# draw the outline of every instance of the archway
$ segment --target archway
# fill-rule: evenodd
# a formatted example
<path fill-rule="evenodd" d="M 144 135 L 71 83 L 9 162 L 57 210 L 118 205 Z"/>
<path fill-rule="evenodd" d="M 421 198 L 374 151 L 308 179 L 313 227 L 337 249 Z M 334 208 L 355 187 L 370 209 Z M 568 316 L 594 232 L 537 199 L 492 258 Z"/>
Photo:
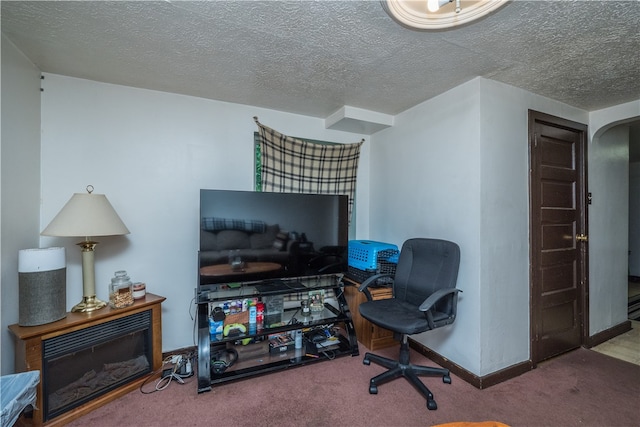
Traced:
<path fill-rule="evenodd" d="M 631 108 L 627 111 L 613 110 L 593 113 L 590 132 L 592 135 L 588 151 L 589 173 L 588 186 L 593 197 L 589 210 L 589 275 L 590 335 L 602 334 L 607 335 L 606 331 L 620 331 L 627 322 L 629 214 L 629 150 L 630 144 L 636 147 L 640 142 L 629 140 L 630 126 L 640 124 L 640 102 L 630 104 Z"/>

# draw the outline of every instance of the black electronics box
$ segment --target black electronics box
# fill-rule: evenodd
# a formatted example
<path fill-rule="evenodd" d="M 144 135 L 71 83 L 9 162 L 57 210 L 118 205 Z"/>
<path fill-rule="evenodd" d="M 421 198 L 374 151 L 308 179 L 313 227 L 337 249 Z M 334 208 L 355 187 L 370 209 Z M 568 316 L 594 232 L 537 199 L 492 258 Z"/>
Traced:
<path fill-rule="evenodd" d="M 294 338 L 287 334 L 282 334 L 271 338 L 269 341 L 269 352 L 273 354 L 282 353 L 295 348 L 295 342 Z"/>

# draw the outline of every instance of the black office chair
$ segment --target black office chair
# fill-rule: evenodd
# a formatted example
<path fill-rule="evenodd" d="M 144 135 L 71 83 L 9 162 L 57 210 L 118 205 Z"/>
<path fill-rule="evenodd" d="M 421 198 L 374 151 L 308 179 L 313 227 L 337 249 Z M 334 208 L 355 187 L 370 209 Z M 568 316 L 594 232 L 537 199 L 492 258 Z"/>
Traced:
<path fill-rule="evenodd" d="M 368 300 L 359 306 L 359 312 L 363 317 L 376 325 L 394 332 L 394 336 L 401 341 L 399 360 L 395 360 L 368 353 L 364 355 L 363 364 L 368 365 L 373 362 L 389 369 L 370 380 L 369 394 L 377 394 L 377 386 L 394 379 L 403 376 L 425 396 L 428 410 L 437 410 L 437 405 L 431 392 L 417 376 L 442 376 L 444 383 L 451 384 L 450 373 L 448 369 L 414 365 L 410 363 L 408 336 L 442 327 L 454 322 L 456 315 L 458 293 L 462 291 L 455 288 L 457 279 L 460 257 L 460 250 L 458 245 L 452 242 L 436 239 L 417 238 L 407 240 L 402 247 L 395 274 L 381 274 L 370 277 L 360 286 L 359 291 L 364 292 Z M 393 276 L 393 298 L 373 301 L 367 287 L 376 283 L 378 278 Z"/>

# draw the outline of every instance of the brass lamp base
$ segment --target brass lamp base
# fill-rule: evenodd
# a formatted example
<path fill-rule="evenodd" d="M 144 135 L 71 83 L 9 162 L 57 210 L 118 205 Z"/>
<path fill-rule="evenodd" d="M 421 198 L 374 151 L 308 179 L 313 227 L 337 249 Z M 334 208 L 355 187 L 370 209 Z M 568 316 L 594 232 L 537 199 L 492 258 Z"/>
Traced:
<path fill-rule="evenodd" d="M 89 296 L 91 297 L 84 296 L 83 301 L 74 306 L 71 311 L 74 312 L 90 312 L 106 307 L 107 303 L 98 299 L 94 296 Z"/>

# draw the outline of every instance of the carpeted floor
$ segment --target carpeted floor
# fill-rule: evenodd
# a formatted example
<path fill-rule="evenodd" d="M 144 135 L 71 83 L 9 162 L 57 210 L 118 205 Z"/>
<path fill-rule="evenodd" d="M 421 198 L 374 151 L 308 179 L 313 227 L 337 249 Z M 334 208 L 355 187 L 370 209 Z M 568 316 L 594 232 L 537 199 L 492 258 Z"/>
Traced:
<path fill-rule="evenodd" d="M 511 426 L 572 426 L 623 427 L 640 425 L 640 367 L 587 349 L 579 349 L 540 364 L 538 368 L 506 382 L 480 391 L 452 374 L 452 384 L 446 385 L 438 378 L 424 378 L 425 382 L 431 389 L 438 404 L 437 411 L 427 411 L 424 399 L 402 378 L 380 386 L 378 395 L 368 394 L 368 379 L 384 370 L 377 365 L 366 366 L 362 364 L 362 356 L 367 349 L 361 346 L 361 356 L 346 357 L 214 387 L 212 392 L 197 394 L 195 378 L 188 379 L 185 385 L 171 384 L 166 390 L 147 395 L 135 391 L 69 424 L 73 427 L 150 426 L 210 426 L 215 425 L 238 426 L 272 425 L 285 426 L 425 426 L 460 421 L 498 421 Z M 413 362 L 430 365 L 434 363 L 412 351 Z M 396 348 L 376 352 L 391 357 L 396 357 Z"/>

